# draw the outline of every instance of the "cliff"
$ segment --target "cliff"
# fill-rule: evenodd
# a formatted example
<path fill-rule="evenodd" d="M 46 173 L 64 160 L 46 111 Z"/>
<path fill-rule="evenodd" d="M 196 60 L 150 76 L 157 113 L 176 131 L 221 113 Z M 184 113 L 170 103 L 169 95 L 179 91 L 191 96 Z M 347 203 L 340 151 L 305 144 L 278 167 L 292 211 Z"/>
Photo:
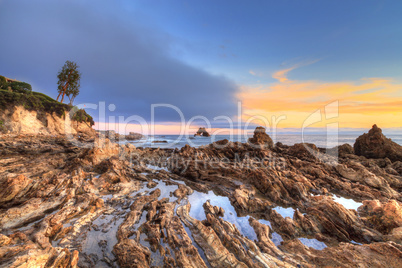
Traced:
<path fill-rule="evenodd" d="M 65 125 L 71 125 L 71 134 L 81 133 L 94 134 L 94 130 L 91 128 L 94 123 L 92 117 L 83 110 L 77 110 L 70 119 L 69 114 L 73 107 L 59 102 L 44 94 L 27 90 L 22 90 L 18 91 L 9 89 L 0 89 L 0 133 L 26 134 L 62 135 L 66 133 Z"/>

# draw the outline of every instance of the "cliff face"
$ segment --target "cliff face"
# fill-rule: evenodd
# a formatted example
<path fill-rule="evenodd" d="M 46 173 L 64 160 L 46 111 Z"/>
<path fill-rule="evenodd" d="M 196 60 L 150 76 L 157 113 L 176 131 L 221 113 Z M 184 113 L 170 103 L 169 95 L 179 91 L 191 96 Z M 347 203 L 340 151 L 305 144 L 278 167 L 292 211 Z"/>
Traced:
<path fill-rule="evenodd" d="M 38 112 L 26 110 L 23 106 L 17 106 L 12 109 L 8 109 L 1 111 L 0 116 L 1 125 L 3 133 L 24 134 L 33 134 L 56 135 L 62 135 L 66 134 L 66 124 L 71 126 L 71 134 L 76 134 L 79 132 L 89 133 L 94 133 L 94 131 L 87 122 L 79 122 L 70 120 L 69 116 L 59 116 L 54 113 L 45 113 L 38 116 Z M 69 133 L 69 129 L 67 126 L 67 130 Z"/>

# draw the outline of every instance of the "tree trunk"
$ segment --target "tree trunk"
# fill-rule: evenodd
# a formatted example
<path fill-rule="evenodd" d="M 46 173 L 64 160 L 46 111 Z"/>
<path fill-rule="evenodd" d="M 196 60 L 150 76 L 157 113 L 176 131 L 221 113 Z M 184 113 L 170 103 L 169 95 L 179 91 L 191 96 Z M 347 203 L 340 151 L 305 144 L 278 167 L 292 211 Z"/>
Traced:
<path fill-rule="evenodd" d="M 63 88 L 63 92 L 62 90 L 63 95 L 62 96 L 61 103 L 63 103 L 64 97 L 66 93 L 66 90 L 68 86 L 70 81 L 70 77 L 72 73 L 72 70 L 70 70 L 67 80 L 67 81 L 64 87 Z"/>
<path fill-rule="evenodd" d="M 68 97 L 70 101 L 70 105 L 73 106 L 73 103 L 75 98 L 73 95 L 70 99 L 69 95 Z"/>
<path fill-rule="evenodd" d="M 65 91 L 64 89 L 61 101 L 62 104 L 65 96 Z"/>
<path fill-rule="evenodd" d="M 60 96 L 62 92 L 60 92 L 57 98 L 57 102 L 58 101 Z"/>

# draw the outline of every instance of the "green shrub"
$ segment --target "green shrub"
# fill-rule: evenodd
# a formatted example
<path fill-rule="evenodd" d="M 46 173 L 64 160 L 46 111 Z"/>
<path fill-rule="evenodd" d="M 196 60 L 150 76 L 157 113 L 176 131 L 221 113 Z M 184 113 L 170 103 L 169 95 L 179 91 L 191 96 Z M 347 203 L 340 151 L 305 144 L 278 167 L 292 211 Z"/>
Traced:
<path fill-rule="evenodd" d="M 0 76 L 0 89 L 7 89 L 8 84 L 5 77 L 4 76 Z"/>
<path fill-rule="evenodd" d="M 13 92 L 22 93 L 30 93 L 32 92 L 32 88 L 30 84 L 23 82 L 12 82 L 11 81 L 10 86 L 13 91 Z"/>
<path fill-rule="evenodd" d="M 86 122 L 90 124 L 90 126 L 94 125 L 94 122 L 92 117 L 89 114 L 88 115 L 84 109 L 78 109 L 74 114 L 72 118 L 72 120 L 80 122 Z M 77 109 L 75 106 L 73 109 Z"/>
<path fill-rule="evenodd" d="M 57 102 L 57 101 L 50 97 L 42 93 L 38 92 L 32 92 L 32 94 L 43 99 L 44 100 L 51 102 Z"/>

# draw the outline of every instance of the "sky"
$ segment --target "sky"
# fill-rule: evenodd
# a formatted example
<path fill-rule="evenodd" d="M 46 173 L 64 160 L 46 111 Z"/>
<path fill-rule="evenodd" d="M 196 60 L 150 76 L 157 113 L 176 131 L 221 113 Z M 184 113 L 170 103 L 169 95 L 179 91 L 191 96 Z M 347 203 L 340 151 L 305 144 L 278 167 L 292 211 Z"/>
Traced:
<path fill-rule="evenodd" d="M 80 94 L 74 104 L 82 104 L 95 119 L 97 128 L 114 128 L 120 132 L 139 131 L 140 124 L 155 122 L 157 133 L 176 134 L 182 127 L 182 120 L 193 127 L 206 126 L 215 130 L 231 127 L 263 125 L 282 129 L 323 128 L 336 125 L 343 129 L 368 129 L 375 123 L 384 129 L 400 129 L 402 125 L 402 32 L 402 1 L 342 1 L 293 0 L 273 1 L 97 1 L 60 0 L 56 1 L 0 0 L 0 75 L 28 82 L 36 90 L 57 98 L 57 74 L 66 60 L 76 61 L 82 74 Z M 120 122 L 113 127 L 103 123 Z M 89 108 L 94 103 L 97 108 Z"/>

